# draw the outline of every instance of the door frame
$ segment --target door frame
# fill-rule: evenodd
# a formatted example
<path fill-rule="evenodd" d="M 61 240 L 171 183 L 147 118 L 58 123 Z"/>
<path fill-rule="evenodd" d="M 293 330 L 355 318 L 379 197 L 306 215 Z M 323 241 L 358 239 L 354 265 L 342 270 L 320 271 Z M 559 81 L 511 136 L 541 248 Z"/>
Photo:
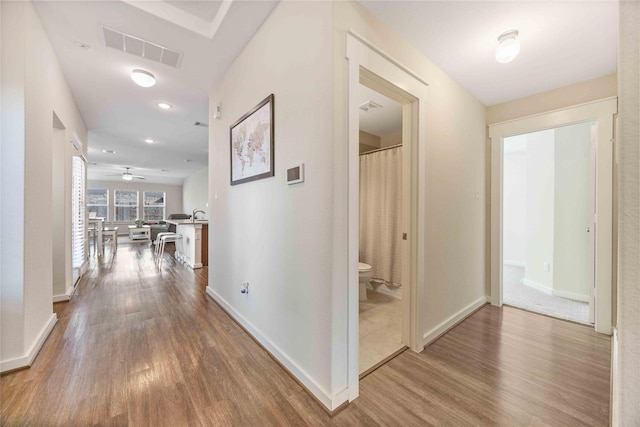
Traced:
<path fill-rule="evenodd" d="M 403 105 L 403 228 L 408 235 L 403 248 L 403 304 L 403 344 L 419 353 L 424 347 L 422 335 L 419 329 L 422 317 L 419 301 L 423 298 L 424 289 L 418 285 L 424 283 L 424 264 L 418 261 L 425 258 L 425 196 L 419 192 L 419 184 L 426 181 L 425 163 L 426 131 L 426 118 L 427 82 L 357 33 L 351 31 L 347 34 L 348 86 L 348 270 L 348 302 L 347 306 L 348 342 L 348 361 L 347 365 L 349 400 L 355 399 L 359 393 L 359 282 L 358 278 L 359 246 L 359 121 L 358 86 L 362 83 Z"/>
<path fill-rule="evenodd" d="M 502 297 L 503 277 L 502 273 L 503 253 L 503 160 L 504 138 L 592 120 L 596 120 L 598 129 L 596 148 L 596 183 L 595 198 L 596 212 L 594 220 L 596 224 L 595 233 L 595 331 L 610 335 L 612 331 L 613 215 L 613 160 L 614 120 L 617 113 L 617 96 L 600 100 L 512 120 L 489 125 L 489 135 L 491 148 L 491 305 L 502 306 L 503 302 Z"/>

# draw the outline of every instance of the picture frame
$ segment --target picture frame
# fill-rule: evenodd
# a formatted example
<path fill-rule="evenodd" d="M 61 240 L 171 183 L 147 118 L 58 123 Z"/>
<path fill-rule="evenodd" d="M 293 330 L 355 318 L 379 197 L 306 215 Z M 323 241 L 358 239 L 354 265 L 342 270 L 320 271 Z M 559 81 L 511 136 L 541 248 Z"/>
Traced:
<path fill-rule="evenodd" d="M 275 146 L 274 141 L 274 95 L 272 93 L 230 126 L 230 184 L 235 185 L 274 176 L 275 172 L 274 157 Z"/>

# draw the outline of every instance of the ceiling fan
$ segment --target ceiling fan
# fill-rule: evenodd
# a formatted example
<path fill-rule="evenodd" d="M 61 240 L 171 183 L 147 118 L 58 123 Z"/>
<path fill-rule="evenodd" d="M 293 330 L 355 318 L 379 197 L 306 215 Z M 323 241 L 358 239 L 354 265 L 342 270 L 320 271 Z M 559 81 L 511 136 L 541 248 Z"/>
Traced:
<path fill-rule="evenodd" d="M 126 167 L 126 171 L 121 174 L 122 180 L 129 181 L 135 179 L 133 178 L 143 180 L 145 179 L 145 177 L 140 175 L 135 175 L 131 173 L 128 171 L 132 168 Z M 116 176 L 121 175 L 119 174 L 114 174 L 110 176 Z"/>

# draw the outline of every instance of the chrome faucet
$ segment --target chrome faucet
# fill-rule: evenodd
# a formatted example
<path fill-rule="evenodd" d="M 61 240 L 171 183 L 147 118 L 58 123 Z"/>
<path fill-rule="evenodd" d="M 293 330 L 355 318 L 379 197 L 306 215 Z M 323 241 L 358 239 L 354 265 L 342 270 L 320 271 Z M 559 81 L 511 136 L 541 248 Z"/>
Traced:
<path fill-rule="evenodd" d="M 192 213 L 192 223 L 195 223 L 196 215 L 197 213 L 201 213 L 206 214 L 206 212 L 202 210 L 196 209 L 194 209 Z"/>

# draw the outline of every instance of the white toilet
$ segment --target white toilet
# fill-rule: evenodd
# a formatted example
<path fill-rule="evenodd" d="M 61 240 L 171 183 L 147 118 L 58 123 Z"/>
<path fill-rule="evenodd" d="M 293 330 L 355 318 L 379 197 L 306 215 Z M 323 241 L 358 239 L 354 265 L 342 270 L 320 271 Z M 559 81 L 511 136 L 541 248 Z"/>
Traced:
<path fill-rule="evenodd" d="M 367 285 L 373 277 L 373 270 L 371 266 L 365 263 L 359 262 L 359 301 L 367 301 L 367 295 L 366 288 L 367 290 Z"/>

